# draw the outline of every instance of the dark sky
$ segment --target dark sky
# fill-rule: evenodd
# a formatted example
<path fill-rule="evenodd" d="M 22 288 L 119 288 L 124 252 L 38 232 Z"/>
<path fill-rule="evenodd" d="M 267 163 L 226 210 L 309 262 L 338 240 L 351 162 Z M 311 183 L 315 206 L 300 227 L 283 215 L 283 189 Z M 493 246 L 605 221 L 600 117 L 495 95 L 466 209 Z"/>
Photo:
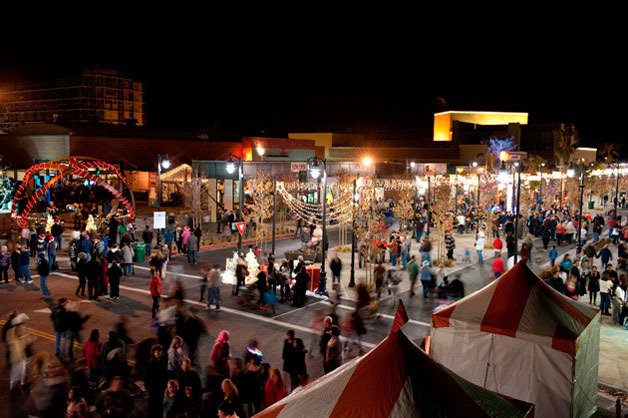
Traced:
<path fill-rule="evenodd" d="M 214 27 L 220 16 L 213 16 L 204 20 L 168 22 L 160 20 L 128 30 L 100 24 L 61 25 L 62 29 L 49 30 L 35 27 L 37 42 L 21 37 L 4 43 L 0 64 L 0 79 L 25 78 L 35 79 L 77 76 L 83 68 L 97 64 L 131 72 L 146 83 L 148 121 L 154 127 L 191 128 L 216 126 L 219 131 L 253 135 L 263 129 L 270 135 L 284 135 L 290 131 L 335 131 L 414 135 L 425 138 L 431 134 L 433 112 L 443 110 L 484 110 L 529 111 L 531 122 L 575 122 L 586 145 L 608 141 L 621 142 L 626 74 L 619 31 L 605 29 L 594 36 L 578 27 L 557 28 L 535 31 L 535 22 L 526 22 L 533 29 L 521 34 L 520 26 L 494 23 L 488 26 L 469 24 L 455 33 L 445 29 L 418 31 L 415 27 L 401 24 L 403 30 L 388 29 L 369 22 L 363 26 L 338 28 L 342 22 L 332 22 L 329 31 L 324 21 L 308 24 L 246 23 Z"/>

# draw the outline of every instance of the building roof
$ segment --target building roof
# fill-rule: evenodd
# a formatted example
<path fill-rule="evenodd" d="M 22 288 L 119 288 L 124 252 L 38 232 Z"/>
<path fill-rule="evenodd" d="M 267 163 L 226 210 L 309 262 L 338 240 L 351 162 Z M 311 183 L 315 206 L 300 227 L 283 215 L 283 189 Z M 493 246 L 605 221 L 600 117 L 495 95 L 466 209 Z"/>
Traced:
<path fill-rule="evenodd" d="M 38 123 L 31 123 L 29 124 L 25 124 L 14 129 L 13 129 L 9 135 L 16 136 L 43 135 L 71 135 L 72 130 L 66 127 L 59 125 L 54 124 Z"/>

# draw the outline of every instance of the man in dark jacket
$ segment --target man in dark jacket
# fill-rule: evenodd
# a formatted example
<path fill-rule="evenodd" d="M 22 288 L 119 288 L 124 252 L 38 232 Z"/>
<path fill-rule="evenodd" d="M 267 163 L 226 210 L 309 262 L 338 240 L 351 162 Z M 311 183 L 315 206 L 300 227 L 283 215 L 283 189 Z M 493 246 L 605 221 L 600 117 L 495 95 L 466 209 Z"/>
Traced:
<path fill-rule="evenodd" d="M 332 272 L 332 283 L 336 281 L 340 282 L 340 278 L 342 267 L 342 263 L 337 253 L 335 253 L 330 263 L 330 269 Z"/>
<path fill-rule="evenodd" d="M 163 406 L 162 404 L 167 381 L 166 365 L 167 363 L 163 355 L 163 346 L 156 344 L 151 349 L 151 357 L 148 363 L 144 380 L 146 389 L 148 393 L 148 417 L 161 417 L 163 413 Z"/>
<path fill-rule="evenodd" d="M 79 256 L 77 264 L 77 272 L 79 283 L 74 294 L 79 297 L 79 290 L 80 292 L 80 296 L 85 297 L 85 287 L 88 274 L 88 264 L 86 256 L 84 253 L 79 253 Z"/>
<path fill-rule="evenodd" d="M 122 270 L 119 265 L 117 259 L 114 259 L 111 266 L 107 272 L 109 280 L 110 289 L 110 293 L 109 297 L 114 300 L 117 300 L 119 297 L 119 287 L 120 281 L 122 274 Z"/>
<path fill-rule="evenodd" d="M 61 346 L 62 340 L 66 339 L 66 334 L 68 329 L 67 316 L 66 306 L 67 302 L 67 298 L 60 298 L 57 304 L 51 306 L 51 318 L 55 332 L 55 354 L 58 358 L 63 351 Z"/>
<path fill-rule="evenodd" d="M 153 238 L 153 233 L 150 229 L 150 225 L 146 225 L 146 227 L 143 233 L 142 234 L 142 238 L 145 243 L 146 247 L 146 253 L 147 255 L 151 253 L 151 245 Z"/>
<path fill-rule="evenodd" d="M 192 362 L 189 358 L 185 358 L 182 363 L 181 369 L 177 374 L 177 379 L 180 388 L 184 388 L 188 386 L 192 388 L 194 401 L 201 402 L 202 396 L 202 387 L 200 378 L 197 372 L 192 369 Z"/>
<path fill-rule="evenodd" d="M 98 300 L 98 296 L 100 293 L 100 284 L 102 273 L 102 266 L 99 261 L 97 257 L 93 256 L 89 262 L 87 268 L 87 273 L 88 295 L 89 299 Z"/>
<path fill-rule="evenodd" d="M 61 224 L 60 219 L 56 218 L 54 224 L 51 229 L 51 235 L 53 236 L 54 240 L 57 244 L 57 250 L 61 251 L 62 247 L 62 236 L 64 229 L 62 225 Z"/>
<path fill-rule="evenodd" d="M 74 311 L 67 311 L 65 316 L 67 321 L 67 331 L 68 353 L 68 357 L 70 361 L 74 361 L 73 346 L 75 340 L 81 342 L 80 332 L 83 328 L 83 324 L 90 318 L 90 315 L 81 316 L 78 312 Z"/>
<path fill-rule="evenodd" d="M 23 276 L 21 272 L 20 265 L 20 260 L 21 244 L 16 244 L 11 254 L 11 265 L 13 269 L 16 281 L 23 282 Z"/>

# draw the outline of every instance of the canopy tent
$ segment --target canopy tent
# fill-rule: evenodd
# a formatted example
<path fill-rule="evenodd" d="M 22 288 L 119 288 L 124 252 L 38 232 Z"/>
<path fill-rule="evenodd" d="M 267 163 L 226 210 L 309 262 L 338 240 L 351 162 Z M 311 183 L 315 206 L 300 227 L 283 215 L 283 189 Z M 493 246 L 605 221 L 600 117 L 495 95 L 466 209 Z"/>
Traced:
<path fill-rule="evenodd" d="M 535 404 L 537 417 L 583 417 L 592 415 L 596 409 L 600 312 L 558 293 L 531 271 L 526 264 L 520 262 L 491 284 L 432 315 L 431 345 L 430 356 L 439 363 L 468 380 L 487 389 Z"/>
<path fill-rule="evenodd" d="M 373 418 L 384 417 L 493 417 L 533 417 L 534 406 L 528 403 L 507 399 L 468 382 L 436 363 L 399 329 L 408 319 L 401 300 L 390 336 L 365 355 L 352 360 L 333 372 L 320 378 L 300 391 L 292 394 L 256 415 L 261 418 L 272 417 L 369 417 Z"/>

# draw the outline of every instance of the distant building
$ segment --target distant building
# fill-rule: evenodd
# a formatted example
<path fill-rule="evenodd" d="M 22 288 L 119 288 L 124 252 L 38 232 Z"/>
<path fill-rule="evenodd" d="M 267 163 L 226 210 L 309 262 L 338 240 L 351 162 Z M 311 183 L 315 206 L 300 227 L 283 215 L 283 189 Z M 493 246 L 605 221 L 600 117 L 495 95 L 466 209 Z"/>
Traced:
<path fill-rule="evenodd" d="M 146 124 L 143 84 L 114 70 L 96 69 L 83 72 L 81 78 L 70 80 L 64 79 L 49 81 L 30 81 L 0 84 L 0 131 L 8 132 L 21 125 L 28 123 L 100 123 L 119 125 L 123 124 L 141 126 Z"/>

